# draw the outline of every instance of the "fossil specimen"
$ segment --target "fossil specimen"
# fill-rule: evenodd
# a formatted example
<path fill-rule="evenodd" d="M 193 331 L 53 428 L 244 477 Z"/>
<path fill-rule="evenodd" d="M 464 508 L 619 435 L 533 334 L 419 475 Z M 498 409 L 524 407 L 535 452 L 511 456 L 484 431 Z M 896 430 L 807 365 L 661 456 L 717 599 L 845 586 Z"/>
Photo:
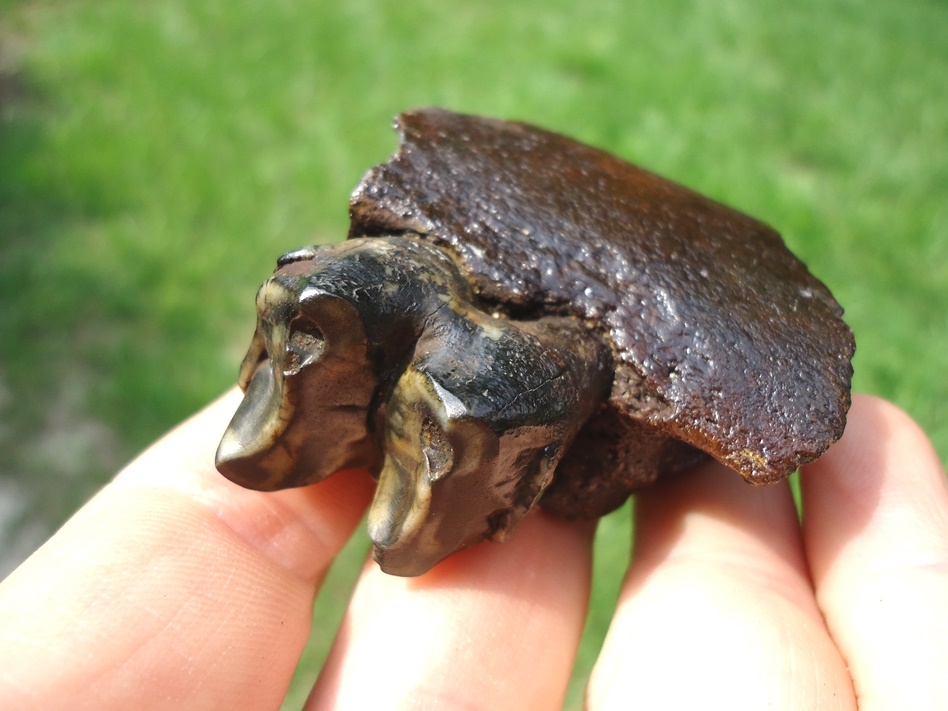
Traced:
<path fill-rule="evenodd" d="M 592 147 L 531 126 L 429 109 L 400 115 L 401 146 L 389 162 L 371 169 L 351 197 L 349 241 L 289 252 L 257 294 L 258 324 L 239 378 L 246 395 L 220 445 L 216 465 L 229 479 L 262 491 L 315 483 L 341 469 L 365 466 L 380 479 L 367 522 L 382 570 L 399 575 L 419 575 L 452 552 L 486 538 L 501 541 L 535 503 L 563 517 L 598 517 L 620 505 L 634 489 L 711 455 L 754 483 L 775 482 L 818 456 L 842 434 L 849 400 L 853 338 L 832 295 L 785 246 L 774 229 Z"/>

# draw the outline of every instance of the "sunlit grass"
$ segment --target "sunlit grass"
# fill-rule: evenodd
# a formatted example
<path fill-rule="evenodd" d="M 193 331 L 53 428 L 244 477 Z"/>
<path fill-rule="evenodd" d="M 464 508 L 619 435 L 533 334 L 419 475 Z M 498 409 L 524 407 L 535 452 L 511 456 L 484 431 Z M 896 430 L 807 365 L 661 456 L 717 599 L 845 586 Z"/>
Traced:
<path fill-rule="evenodd" d="M 394 149 L 390 118 L 404 108 L 426 104 L 526 120 L 593 142 L 772 223 L 838 296 L 857 335 L 856 386 L 893 399 L 920 420 L 947 456 L 948 248 L 948 94 L 948 7 L 919 0 L 879 2 L 623 2 L 288 2 L 11 2 L 0 2 L 0 85 L 17 88 L 0 94 L 0 474 L 12 473 L 25 491 L 41 492 L 49 524 L 57 523 L 133 452 L 231 384 L 252 324 L 253 293 L 281 252 L 305 243 L 341 239 L 346 232 L 346 197 L 363 172 Z M 611 518 L 603 526 L 589 635 L 579 660 L 587 670 L 610 614 L 628 545 L 626 528 Z M 76 431 L 97 433 L 83 451 L 50 453 L 51 442 L 76 442 Z M 333 590 L 330 608 L 341 611 L 345 595 Z M 64 459 L 82 476 L 60 474 Z M 71 429 L 77 421 L 93 422 L 98 429 Z"/>

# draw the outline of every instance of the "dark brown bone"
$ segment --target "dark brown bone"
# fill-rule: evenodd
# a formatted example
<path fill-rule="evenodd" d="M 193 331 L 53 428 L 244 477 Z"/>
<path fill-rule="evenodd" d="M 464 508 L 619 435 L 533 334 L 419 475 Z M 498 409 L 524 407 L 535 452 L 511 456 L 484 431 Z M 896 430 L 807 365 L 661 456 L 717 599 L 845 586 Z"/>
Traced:
<path fill-rule="evenodd" d="M 854 340 L 832 295 L 784 245 L 778 233 L 762 223 L 596 149 L 531 126 L 428 109 L 402 114 L 396 122 L 403 142 L 392 160 L 370 171 L 352 196 L 350 237 L 408 231 L 449 250 L 466 269 L 479 297 L 510 313 L 558 313 L 575 315 L 605 332 L 616 350 L 616 372 L 610 403 L 627 418 L 709 453 L 754 483 L 774 482 L 819 456 L 842 433 L 849 404 Z"/>

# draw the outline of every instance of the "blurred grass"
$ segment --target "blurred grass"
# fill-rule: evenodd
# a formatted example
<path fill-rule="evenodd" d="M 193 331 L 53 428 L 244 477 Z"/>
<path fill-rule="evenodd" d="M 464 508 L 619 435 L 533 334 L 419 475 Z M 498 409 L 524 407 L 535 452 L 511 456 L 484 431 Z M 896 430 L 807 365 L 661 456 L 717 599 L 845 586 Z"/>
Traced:
<path fill-rule="evenodd" d="M 429 1 L 272 2 L 160 0 L 152 3 L 0 0 L 0 478 L 0 493 L 25 504 L 8 547 L 15 555 L 35 544 L 139 448 L 230 385 L 253 324 L 253 293 L 283 250 L 345 236 L 347 195 L 365 169 L 389 156 L 396 142 L 389 121 L 401 109 L 425 104 L 530 121 L 599 145 L 772 223 L 842 302 L 857 336 L 856 388 L 891 398 L 918 419 L 932 436 L 944 461 L 948 452 L 948 378 L 944 376 L 948 343 L 948 93 L 948 6 L 934 0 L 881 0 L 870 5 L 848 0 L 671 2 L 470 2 L 460 5 Z M 577 678 L 587 673 L 609 618 L 629 546 L 626 511 L 603 522 L 597 548 L 596 587 Z M 338 615 L 365 545 L 355 540 L 317 614 Z M 581 684 L 573 684 L 569 705 L 579 705 Z M 318 660 L 326 649 L 314 645 L 306 659 Z"/>

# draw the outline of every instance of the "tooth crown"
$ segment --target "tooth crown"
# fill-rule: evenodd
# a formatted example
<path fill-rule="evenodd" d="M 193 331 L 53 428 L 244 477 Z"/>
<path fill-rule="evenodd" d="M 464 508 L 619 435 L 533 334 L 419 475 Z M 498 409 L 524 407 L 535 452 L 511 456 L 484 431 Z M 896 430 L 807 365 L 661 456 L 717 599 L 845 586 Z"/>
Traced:
<path fill-rule="evenodd" d="M 385 428 L 385 456 L 378 491 L 369 513 L 369 529 L 377 559 L 385 571 L 408 576 L 422 572 L 449 553 L 485 538 L 503 540 L 550 485 L 555 467 L 579 429 L 607 394 L 612 375 L 607 347 L 576 320 L 552 317 L 522 324 L 469 308 L 462 312 L 447 308 L 430 317 L 417 343 L 410 364 L 401 374 L 388 401 Z"/>
<path fill-rule="evenodd" d="M 612 374 L 608 347 L 576 319 L 555 316 L 522 323 L 480 309 L 468 284 L 451 258 L 439 249 L 394 235 L 296 251 L 282 259 L 275 274 L 258 292 L 258 328 L 241 370 L 240 382 L 248 394 L 222 440 L 217 463 L 223 473 L 244 485 L 265 490 L 314 483 L 342 468 L 367 465 L 380 479 L 368 522 L 377 560 L 388 573 L 416 576 L 456 550 L 486 538 L 503 539 L 546 490 L 558 461 L 598 402 L 607 396 Z"/>

